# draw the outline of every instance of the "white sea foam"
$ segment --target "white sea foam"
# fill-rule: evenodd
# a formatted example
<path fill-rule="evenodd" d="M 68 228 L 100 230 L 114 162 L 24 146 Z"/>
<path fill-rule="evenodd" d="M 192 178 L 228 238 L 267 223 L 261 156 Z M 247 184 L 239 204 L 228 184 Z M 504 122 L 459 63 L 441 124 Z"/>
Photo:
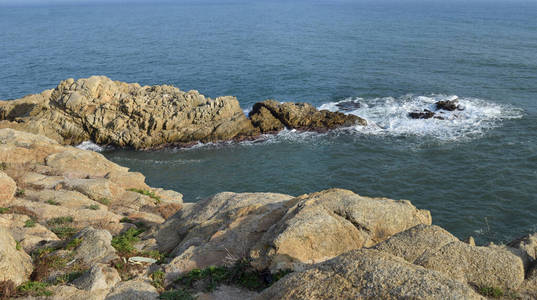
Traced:
<path fill-rule="evenodd" d="M 463 98 L 452 95 L 438 95 L 424 96 L 407 95 L 397 98 L 389 97 L 369 99 L 357 98 L 348 98 L 341 101 L 328 103 L 322 105 L 318 108 L 333 111 L 338 111 L 359 116 L 367 120 L 369 125 L 353 127 L 357 132 L 365 134 L 400 136 L 414 136 L 431 137 L 443 140 L 456 140 L 461 138 L 478 136 L 495 127 L 499 126 L 502 120 L 519 118 L 523 117 L 523 111 L 513 107 L 475 98 Z M 412 119 L 407 116 L 411 112 L 420 112 L 426 109 L 434 111 L 436 101 L 458 99 L 464 110 L 457 110 L 452 112 L 439 110 L 435 113 L 445 119 Z"/>
<path fill-rule="evenodd" d="M 85 141 L 75 147 L 84 150 L 88 150 L 96 152 L 101 152 L 107 149 L 107 147 L 105 146 L 100 146 L 90 141 Z"/>

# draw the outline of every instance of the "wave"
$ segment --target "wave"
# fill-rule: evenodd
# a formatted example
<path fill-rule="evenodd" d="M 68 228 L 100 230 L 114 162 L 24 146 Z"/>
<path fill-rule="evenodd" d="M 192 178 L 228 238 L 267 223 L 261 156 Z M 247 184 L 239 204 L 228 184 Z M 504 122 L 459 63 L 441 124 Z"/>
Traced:
<path fill-rule="evenodd" d="M 387 97 L 367 99 L 361 98 L 349 98 L 336 102 L 325 103 L 317 108 L 360 116 L 368 121 L 368 126 L 356 126 L 352 129 L 363 134 L 397 136 L 407 136 L 430 137 L 441 140 L 449 141 L 464 138 L 470 138 L 482 135 L 487 131 L 500 125 L 502 120 L 523 118 L 523 110 L 508 105 L 500 104 L 478 98 L 460 97 L 453 95 L 441 95 L 417 96 L 409 94 L 401 97 Z M 407 116 L 411 112 L 421 112 L 425 109 L 435 111 L 435 102 L 458 99 L 464 110 L 448 111 L 440 110 L 436 112 L 443 120 L 433 118 L 427 119 L 412 119 Z"/>
<path fill-rule="evenodd" d="M 85 141 L 78 145 L 74 147 L 84 150 L 88 150 L 96 152 L 102 152 L 106 150 L 110 150 L 112 148 L 108 146 L 101 146 L 92 142 L 93 141 Z"/>

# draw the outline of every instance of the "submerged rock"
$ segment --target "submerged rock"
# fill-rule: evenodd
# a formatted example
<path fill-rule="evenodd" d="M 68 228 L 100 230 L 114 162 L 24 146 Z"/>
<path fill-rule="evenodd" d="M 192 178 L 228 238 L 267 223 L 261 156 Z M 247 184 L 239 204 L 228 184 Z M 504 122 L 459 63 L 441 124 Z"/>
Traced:
<path fill-rule="evenodd" d="M 451 111 L 460 110 L 464 110 L 464 106 L 459 104 L 458 100 L 457 98 L 450 100 L 437 101 L 435 104 L 435 111 L 431 111 L 427 109 L 421 112 L 412 112 L 407 115 L 413 119 L 428 119 L 433 118 L 442 120 L 446 119 L 444 117 L 437 114 L 437 110 Z"/>
<path fill-rule="evenodd" d="M 283 103 L 273 100 L 267 100 L 265 101 L 256 103 L 249 115 L 254 126 L 258 127 L 262 133 L 267 133 L 276 132 L 285 128 L 307 131 L 325 131 L 341 127 L 346 127 L 356 125 L 365 125 L 368 123 L 363 119 L 354 115 L 349 115 L 339 112 L 331 112 L 327 110 L 318 110 L 310 104 L 306 103 L 291 103 L 289 102 Z"/>

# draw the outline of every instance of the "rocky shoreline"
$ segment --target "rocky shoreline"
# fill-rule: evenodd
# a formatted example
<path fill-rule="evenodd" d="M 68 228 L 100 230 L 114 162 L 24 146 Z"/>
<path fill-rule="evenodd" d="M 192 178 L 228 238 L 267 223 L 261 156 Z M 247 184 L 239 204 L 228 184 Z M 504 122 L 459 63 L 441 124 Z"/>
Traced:
<path fill-rule="evenodd" d="M 6 128 L 0 131 L 0 298 L 43 299 L 392 299 L 482 299 L 486 298 L 533 299 L 537 298 L 537 234 L 523 237 L 505 245 L 476 246 L 471 240 L 464 242 L 432 223 L 430 212 L 414 207 L 409 201 L 364 197 L 347 190 L 332 189 L 296 197 L 271 193 L 220 193 L 194 204 L 182 202 L 182 194 L 147 186 L 143 175 L 106 160 L 101 154 L 64 145 L 45 136 Z"/>
<path fill-rule="evenodd" d="M 366 121 L 356 116 L 324 110 L 320 111 L 308 103 L 281 103 L 271 100 L 256 103 L 248 118 L 244 113 L 235 97 L 227 96 L 214 99 L 208 98 L 196 91 L 184 92 L 175 87 L 167 85 L 153 86 L 141 86 L 135 82 L 131 84 L 112 80 L 104 76 L 93 76 L 78 80 L 70 79 L 64 80 L 54 89 L 14 100 L 0 101 L 0 128 L 10 128 L 34 133 L 46 136 L 64 145 L 75 145 L 90 140 L 100 145 L 108 145 L 138 149 L 152 149 L 170 146 L 187 146 L 199 142 L 211 142 L 253 139 L 264 133 L 276 133 L 286 128 L 307 131 L 321 131 L 358 125 L 366 125 Z"/>

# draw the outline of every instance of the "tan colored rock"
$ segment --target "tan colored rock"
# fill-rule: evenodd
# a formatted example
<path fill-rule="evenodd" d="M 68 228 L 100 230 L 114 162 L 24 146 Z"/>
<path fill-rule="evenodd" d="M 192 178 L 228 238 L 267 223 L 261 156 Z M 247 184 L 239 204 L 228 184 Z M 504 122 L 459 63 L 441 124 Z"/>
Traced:
<path fill-rule="evenodd" d="M 33 268 L 31 257 L 25 253 L 23 249 L 17 249 L 17 244 L 16 242 L 10 233 L 6 228 L 0 226 L 0 282 L 11 280 L 17 285 L 18 285 L 28 280 Z"/>
<path fill-rule="evenodd" d="M 8 166 L 20 164 L 33 163 L 43 163 L 45 158 L 49 155 L 63 150 L 65 148 L 56 142 L 46 137 L 29 133 L 6 128 L 7 129 L 0 129 L 0 162 L 6 162 Z"/>
<path fill-rule="evenodd" d="M 478 286 L 491 287 L 514 290 L 518 288 L 524 279 L 524 268 L 522 259 L 506 249 L 486 247 L 472 246 L 460 241 L 456 241 L 445 245 L 437 249 L 432 249 L 424 254 L 414 262 L 416 264 L 422 266 L 428 269 L 439 271 L 457 280 Z"/>
<path fill-rule="evenodd" d="M 107 296 L 105 299 L 108 300 L 145 300 L 158 299 L 159 294 L 155 288 L 149 282 L 138 279 L 133 280 L 125 281 L 118 283 Z"/>
<path fill-rule="evenodd" d="M 24 226 L 27 220 L 31 220 L 29 216 L 17 214 L 0 214 L 0 227 L 4 227 L 9 230 L 14 239 L 20 243 L 25 252 L 30 253 L 41 243 L 60 240 L 56 235 L 45 227 L 38 223 L 37 223 L 32 227 L 28 227 Z"/>
<path fill-rule="evenodd" d="M 62 173 L 67 177 L 74 178 L 103 177 L 112 171 L 116 171 L 126 173 L 129 168 L 122 167 L 106 159 L 102 154 L 90 151 L 67 147 L 64 151 L 52 154 L 46 157 L 46 165 Z"/>
<path fill-rule="evenodd" d="M 101 290 L 109 290 L 119 282 L 121 281 L 119 274 L 116 269 L 107 265 L 103 264 L 94 265 L 80 277 L 76 279 L 73 283 L 78 289 L 95 292 Z"/>
<path fill-rule="evenodd" d="M 254 299 L 259 294 L 253 291 L 245 290 L 241 289 L 233 286 L 221 285 L 211 292 L 201 293 L 195 296 L 197 300 L 229 300 L 250 299 Z"/>
<path fill-rule="evenodd" d="M 99 144 L 112 144 L 123 147 L 145 148 L 174 143 L 188 143 L 194 141 L 207 141 L 228 140 L 246 135 L 255 134 L 255 130 L 242 111 L 236 98 L 230 97 L 207 98 L 196 91 L 183 92 L 174 87 L 165 85 L 149 87 L 115 81 L 103 76 L 94 76 L 89 78 L 76 80 L 70 79 L 63 81 L 53 90 L 11 101 L 0 101 L 0 128 L 7 127 L 44 135 L 66 144 L 76 144 L 92 139 Z"/>
<path fill-rule="evenodd" d="M 4 207 L 9 205 L 15 194 L 17 187 L 15 181 L 10 177 L 6 174 L 4 172 L 0 171 L 0 207 Z"/>
<path fill-rule="evenodd" d="M 533 233 L 533 234 L 528 235 L 514 240 L 507 244 L 507 246 L 518 249 L 524 251 L 530 260 L 533 261 L 537 259 L 537 233 Z"/>
<path fill-rule="evenodd" d="M 287 195 L 266 193 L 244 193 L 240 194 L 225 192 L 199 202 L 194 205 L 182 210 L 177 214 L 166 221 L 160 228 L 157 235 L 157 240 L 160 252 L 172 251 L 172 255 L 176 257 L 166 267 L 167 277 L 173 278 L 180 273 L 187 272 L 194 268 L 202 268 L 212 265 L 222 265 L 229 259 L 246 257 L 250 249 L 270 226 L 279 220 L 287 209 L 285 205 L 292 197 Z"/>
<path fill-rule="evenodd" d="M 268 100 L 254 104 L 252 110 L 249 115 L 255 127 L 259 127 L 262 133 L 267 133 L 276 132 L 286 127 L 292 129 L 315 131 L 324 131 L 341 127 L 347 127 L 355 125 L 365 125 L 368 123 L 363 119 L 354 115 L 348 115 L 338 112 L 332 112 L 325 110 L 318 111 L 315 107 L 307 103 L 292 103 L 290 102 L 282 103 L 272 100 Z"/>
<path fill-rule="evenodd" d="M 200 202 L 191 207 L 186 207 L 160 227 L 157 237 L 159 248 L 162 252 L 170 252 L 174 258 L 165 268 L 169 279 L 194 268 L 202 268 L 212 265 L 222 265 L 241 258 L 253 258 L 252 264 L 259 269 L 300 269 L 307 265 L 329 259 L 347 251 L 373 245 L 395 233 L 421 223 L 431 224 L 430 212 L 418 210 L 407 201 L 396 201 L 388 199 L 362 197 L 346 190 L 333 189 L 295 198 L 285 195 L 261 193 L 256 194 L 248 193 L 241 194 L 221 193 Z"/>
<path fill-rule="evenodd" d="M 87 227 L 75 235 L 72 239 L 78 238 L 82 241 L 79 246 L 74 251 L 74 258 L 85 263 L 85 264 L 90 265 L 97 263 L 107 263 L 117 258 L 116 252 L 111 244 L 112 236 L 107 230 L 98 230 L 91 227 Z"/>
<path fill-rule="evenodd" d="M 430 211 L 416 209 L 409 201 L 399 201 L 383 198 L 374 198 L 364 197 L 347 190 L 337 189 L 331 189 L 320 192 L 301 196 L 293 199 L 294 205 L 286 213 L 284 217 L 268 230 L 250 252 L 250 256 L 254 259 L 253 264 L 259 269 L 268 268 L 272 270 L 279 269 L 299 269 L 304 265 L 320 262 L 329 259 L 347 251 L 372 246 L 386 239 L 392 235 L 419 224 L 431 224 Z"/>
<path fill-rule="evenodd" d="M 412 264 L 390 254 L 374 250 L 362 249 L 348 252 L 326 262 L 314 265 L 310 268 L 304 271 L 289 274 L 264 291 L 255 299 L 259 300 L 270 299 L 406 299 L 485 299 L 480 296 L 469 286 L 454 280 L 439 272 L 428 270 Z"/>
<path fill-rule="evenodd" d="M 38 297 L 38 299 L 55 300 L 75 299 L 80 300 L 103 300 L 106 296 L 106 290 L 89 291 L 78 289 L 76 287 L 68 285 L 61 285 L 57 286 L 53 286 L 48 288 L 46 288 L 52 292 L 52 296 L 48 297 Z M 36 299 L 34 298 L 28 298 L 31 299 Z"/>
<path fill-rule="evenodd" d="M 458 239 L 445 230 L 438 226 L 432 225 L 425 225 L 421 224 L 396 234 L 373 247 L 374 249 L 394 255 L 403 258 L 407 261 L 412 263 L 426 252 L 435 251 L 450 243 L 458 241 Z"/>

